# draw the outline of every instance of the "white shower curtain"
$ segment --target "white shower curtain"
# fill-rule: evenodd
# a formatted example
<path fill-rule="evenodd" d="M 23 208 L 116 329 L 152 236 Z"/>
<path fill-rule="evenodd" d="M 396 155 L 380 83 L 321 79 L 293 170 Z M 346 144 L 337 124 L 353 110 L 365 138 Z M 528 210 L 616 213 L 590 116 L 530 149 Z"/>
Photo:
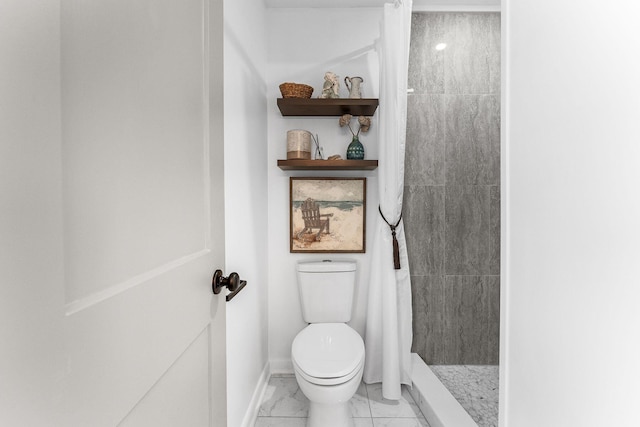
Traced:
<path fill-rule="evenodd" d="M 366 356 L 364 379 L 366 383 L 382 382 L 382 394 L 385 399 L 398 400 L 401 396 L 401 384 L 411 384 L 412 311 L 410 277 L 404 229 L 401 217 L 404 181 L 404 160 L 406 133 L 407 103 L 407 82 L 412 0 L 399 0 L 394 3 L 385 3 L 381 39 L 379 45 L 380 69 L 380 106 L 379 110 L 380 142 L 378 177 L 380 210 L 386 220 L 378 213 L 374 222 L 374 234 L 369 285 L 369 297 L 365 338 Z M 400 269 L 394 269 L 393 240 L 390 225 L 397 225 L 396 234 L 399 252 Z"/>

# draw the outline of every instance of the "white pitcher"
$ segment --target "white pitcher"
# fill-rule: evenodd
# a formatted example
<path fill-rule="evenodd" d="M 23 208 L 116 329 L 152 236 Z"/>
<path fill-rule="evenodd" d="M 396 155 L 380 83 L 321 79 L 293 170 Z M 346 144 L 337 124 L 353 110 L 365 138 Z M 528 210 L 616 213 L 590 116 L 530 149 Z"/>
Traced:
<path fill-rule="evenodd" d="M 362 98 L 361 93 L 361 84 L 363 83 L 363 79 L 360 77 L 345 77 L 344 81 L 346 86 L 349 91 L 349 98 L 358 99 Z"/>

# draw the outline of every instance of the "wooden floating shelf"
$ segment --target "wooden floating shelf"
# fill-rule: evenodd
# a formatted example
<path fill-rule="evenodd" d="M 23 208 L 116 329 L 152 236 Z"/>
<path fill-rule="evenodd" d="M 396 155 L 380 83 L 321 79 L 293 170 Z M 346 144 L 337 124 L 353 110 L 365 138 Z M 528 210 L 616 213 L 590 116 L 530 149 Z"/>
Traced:
<path fill-rule="evenodd" d="M 278 167 L 283 170 L 375 170 L 378 166 L 378 160 L 278 160 L 277 163 Z"/>
<path fill-rule="evenodd" d="M 277 98 L 277 104 L 283 116 L 341 116 L 345 114 L 350 114 L 356 116 L 372 116 L 375 112 L 379 104 L 378 99 L 369 98 L 359 99 L 340 98 L 338 99 L 322 99 L 314 98 L 310 99 L 292 98 Z"/>

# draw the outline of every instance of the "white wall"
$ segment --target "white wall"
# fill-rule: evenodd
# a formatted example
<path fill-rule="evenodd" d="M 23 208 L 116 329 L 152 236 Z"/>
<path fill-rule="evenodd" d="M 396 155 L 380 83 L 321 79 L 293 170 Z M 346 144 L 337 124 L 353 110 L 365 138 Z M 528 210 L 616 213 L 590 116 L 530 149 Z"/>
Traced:
<path fill-rule="evenodd" d="M 268 361 L 267 334 L 267 210 L 267 155 L 266 84 L 264 78 L 266 71 L 266 11 L 262 3 L 249 0 L 224 1 L 224 74 L 225 186 L 226 258 L 225 275 L 237 271 L 248 284 L 227 306 L 227 378 L 228 426 L 241 426 L 250 421 L 252 400 Z"/>
<path fill-rule="evenodd" d="M 340 76 L 343 98 L 348 95 L 342 79 L 346 76 L 360 76 L 364 78 L 363 97 L 378 97 L 378 58 L 373 45 L 379 34 L 379 25 L 382 15 L 381 8 L 360 8 L 356 9 L 270 9 L 267 14 L 269 27 L 267 88 L 268 112 L 268 167 L 269 186 L 268 190 L 269 222 L 268 254 L 269 266 L 269 355 L 273 372 L 292 371 L 290 356 L 291 343 L 296 334 L 305 326 L 300 311 L 295 271 L 296 262 L 305 259 L 354 259 L 358 261 L 359 274 L 354 317 L 351 323 L 358 332 L 364 333 L 367 285 L 362 278 L 368 276 L 368 254 L 290 254 L 289 249 L 289 176 L 334 176 L 367 177 L 367 249 L 371 248 L 373 219 L 378 205 L 376 171 L 338 172 L 282 171 L 276 166 L 277 160 L 286 158 L 286 130 L 303 128 L 318 134 L 326 156 L 337 153 L 346 158 L 346 148 L 351 140 L 350 132 L 338 126 L 338 117 L 316 118 L 281 117 L 275 101 L 281 96 L 278 86 L 283 82 L 290 81 L 309 84 L 315 87 L 313 98 L 321 94 L 324 72 L 332 71 Z M 360 138 L 365 147 L 367 159 L 377 159 L 378 145 L 376 112 L 371 130 Z"/>
<path fill-rule="evenodd" d="M 576 2 L 568 0 L 546 0 L 531 2 L 505 0 L 503 4 L 506 95 L 504 100 L 503 195 L 503 245 L 505 277 L 502 312 L 501 426 L 638 426 L 637 402 L 640 373 L 640 324 L 638 267 L 640 263 L 640 61 L 640 27 L 637 22 L 640 6 L 635 0 L 611 2 Z"/>

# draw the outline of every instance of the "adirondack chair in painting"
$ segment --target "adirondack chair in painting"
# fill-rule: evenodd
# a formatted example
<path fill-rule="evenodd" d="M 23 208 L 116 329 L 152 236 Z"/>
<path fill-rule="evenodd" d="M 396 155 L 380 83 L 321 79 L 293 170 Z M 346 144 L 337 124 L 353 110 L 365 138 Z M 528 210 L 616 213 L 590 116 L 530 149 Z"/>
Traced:
<path fill-rule="evenodd" d="M 306 233 L 312 233 L 313 229 L 318 229 L 318 232 L 316 233 L 315 240 L 317 240 L 324 229 L 326 234 L 330 233 L 329 218 L 333 216 L 333 214 L 320 214 L 319 207 L 314 199 L 308 198 L 301 205 L 302 216 L 304 221 L 304 228 L 297 235 L 298 239 L 301 239 L 302 235 Z"/>

